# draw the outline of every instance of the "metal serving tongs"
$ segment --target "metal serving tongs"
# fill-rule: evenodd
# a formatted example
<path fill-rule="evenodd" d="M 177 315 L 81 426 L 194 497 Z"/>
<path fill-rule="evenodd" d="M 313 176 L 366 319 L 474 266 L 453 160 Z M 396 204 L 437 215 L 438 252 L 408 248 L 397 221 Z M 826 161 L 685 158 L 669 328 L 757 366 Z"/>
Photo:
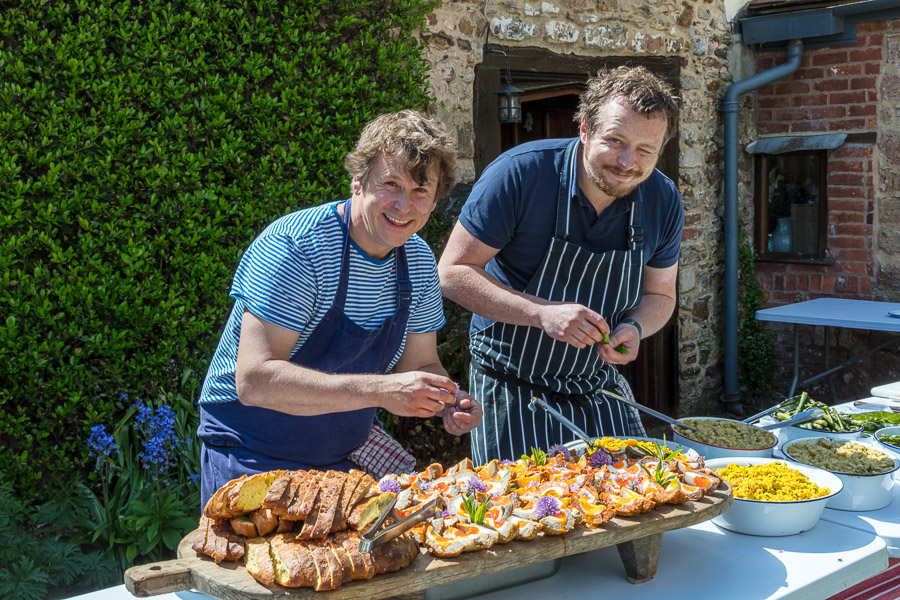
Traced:
<path fill-rule="evenodd" d="M 749 417 L 742 420 L 743 423 L 750 424 L 769 414 L 776 411 L 780 409 L 787 400 L 785 400 L 772 407 L 762 411 Z"/>
<path fill-rule="evenodd" d="M 817 419 L 821 417 L 826 413 L 822 408 L 814 408 L 812 409 L 804 410 L 789 419 L 765 425 L 757 426 L 762 429 L 771 430 L 793 425 L 799 424 Z"/>
<path fill-rule="evenodd" d="M 600 393 L 618 400 L 667 423 L 681 427 L 691 431 L 698 431 L 698 429 L 682 421 L 669 417 L 669 416 L 627 399 L 620 395 L 606 390 L 600 390 Z"/>
<path fill-rule="evenodd" d="M 395 494 L 391 501 L 384 509 L 379 517 L 360 539 L 359 548 L 360 553 L 368 553 L 373 549 L 401 535 L 419 523 L 434 516 L 436 512 L 436 506 L 439 496 L 434 497 L 413 513 L 404 518 L 400 519 L 394 508 L 399 494 Z M 389 515 L 398 521 L 378 531 Z"/>

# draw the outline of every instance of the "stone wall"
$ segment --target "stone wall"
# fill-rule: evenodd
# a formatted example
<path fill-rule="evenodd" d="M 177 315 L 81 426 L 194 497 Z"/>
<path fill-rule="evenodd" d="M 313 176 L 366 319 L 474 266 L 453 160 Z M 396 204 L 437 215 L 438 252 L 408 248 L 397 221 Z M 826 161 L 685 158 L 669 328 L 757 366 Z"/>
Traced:
<path fill-rule="evenodd" d="M 726 57 L 731 43 L 730 26 L 720 2 L 643 0 L 615 2 L 609 0 L 505 1 L 489 0 L 477 1 L 444 1 L 429 18 L 428 29 L 423 35 L 432 69 L 431 85 L 438 102 L 436 113 L 456 136 L 459 146 L 461 182 L 471 184 L 475 174 L 473 155 L 476 132 L 473 127 L 475 67 L 483 60 L 484 44 L 542 48 L 564 56 L 613 57 L 678 57 L 681 61 L 680 84 L 683 106 L 679 143 L 679 188 L 683 194 L 686 216 L 679 285 L 680 301 L 678 306 L 680 414 L 697 414 L 715 408 L 722 391 L 721 346 L 723 319 L 721 309 L 723 247 L 720 198 L 722 133 L 716 102 L 732 80 Z"/>

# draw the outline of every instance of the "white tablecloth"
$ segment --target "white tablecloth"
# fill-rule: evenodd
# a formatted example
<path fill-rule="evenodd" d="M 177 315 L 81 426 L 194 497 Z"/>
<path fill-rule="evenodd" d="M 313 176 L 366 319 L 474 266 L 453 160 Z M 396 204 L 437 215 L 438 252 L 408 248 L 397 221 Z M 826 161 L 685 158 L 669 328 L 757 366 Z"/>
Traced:
<path fill-rule="evenodd" d="M 532 599 L 583 600 L 600 597 L 639 600 L 720 597 L 732 600 L 825 599 L 886 569 L 889 563 L 885 541 L 871 533 L 821 520 L 813 529 L 795 536 L 769 538 L 744 535 L 724 530 L 708 522 L 663 534 L 658 570 L 655 579 L 638 584 L 629 583 L 615 546 L 564 558 L 560 570 L 549 578 L 479 596 L 479 600 L 527 600 Z M 123 585 L 77 597 L 77 600 L 129 600 L 133 598 Z M 209 600 L 209 596 L 192 592 L 178 592 L 155 597 L 161 600 Z"/>

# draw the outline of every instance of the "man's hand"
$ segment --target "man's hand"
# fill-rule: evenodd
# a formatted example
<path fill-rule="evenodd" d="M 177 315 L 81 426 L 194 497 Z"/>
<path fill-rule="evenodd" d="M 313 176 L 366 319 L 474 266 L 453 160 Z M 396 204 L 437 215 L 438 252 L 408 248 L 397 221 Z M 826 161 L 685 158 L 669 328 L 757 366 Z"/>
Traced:
<path fill-rule="evenodd" d="M 635 360 L 638 354 L 640 341 L 640 335 L 636 327 L 628 323 L 620 323 L 613 332 L 609 335 L 609 343 L 598 344 L 596 350 L 601 359 L 610 364 L 626 364 Z M 628 352 L 621 352 L 614 349 L 621 344 Z"/>
<path fill-rule="evenodd" d="M 377 377 L 378 395 L 381 399 L 377 404 L 389 412 L 398 416 L 428 418 L 457 403 L 455 395 L 456 386 L 452 380 L 444 376 L 425 371 L 409 371 Z"/>
<path fill-rule="evenodd" d="M 543 331 L 549 336 L 556 340 L 568 343 L 577 348 L 583 348 L 602 341 L 604 335 L 609 332 L 609 328 L 604 318 L 592 310 L 580 304 L 552 302 L 543 306 L 539 309 L 539 318 Z"/>
<path fill-rule="evenodd" d="M 457 401 L 455 405 L 447 405 L 441 413 L 444 427 L 447 432 L 458 436 L 468 432 L 480 423 L 484 411 L 474 398 L 460 389 L 456 394 Z"/>

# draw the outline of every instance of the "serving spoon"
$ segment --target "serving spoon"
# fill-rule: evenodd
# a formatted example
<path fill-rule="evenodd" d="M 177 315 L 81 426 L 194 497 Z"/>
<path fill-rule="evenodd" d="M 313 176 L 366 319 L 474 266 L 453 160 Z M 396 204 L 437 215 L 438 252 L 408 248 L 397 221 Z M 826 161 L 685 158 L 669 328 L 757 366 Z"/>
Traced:
<path fill-rule="evenodd" d="M 590 448 L 591 444 L 591 437 L 561 413 L 555 409 L 551 407 L 541 398 L 533 397 L 527 407 L 534 413 L 538 406 L 542 408 L 553 417 L 574 433 Z"/>
<path fill-rule="evenodd" d="M 765 430 L 773 430 L 792 425 L 794 425 L 814 420 L 824 415 L 824 410 L 820 408 L 815 408 L 802 411 L 791 418 L 784 421 L 780 421 L 770 424 L 755 426 Z"/>
<path fill-rule="evenodd" d="M 650 415 L 670 424 L 679 426 L 691 431 L 699 431 L 696 427 L 690 425 L 684 422 L 670 417 L 662 413 L 649 408 L 645 406 L 627 399 L 620 395 L 606 390 L 600 390 L 600 393 L 607 395 Z"/>

